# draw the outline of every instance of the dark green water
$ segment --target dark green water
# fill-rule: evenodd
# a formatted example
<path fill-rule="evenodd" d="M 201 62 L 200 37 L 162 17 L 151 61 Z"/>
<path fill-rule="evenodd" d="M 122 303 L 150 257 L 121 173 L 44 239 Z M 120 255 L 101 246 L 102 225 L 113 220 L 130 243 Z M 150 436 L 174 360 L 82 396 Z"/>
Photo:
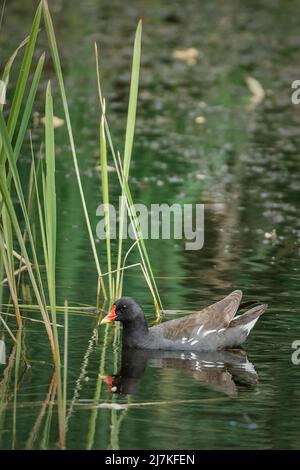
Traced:
<path fill-rule="evenodd" d="M 95 318 L 90 314 L 72 315 L 70 319 L 67 448 L 107 449 L 299 448 L 300 365 L 291 363 L 292 342 L 300 338 L 299 300 L 300 182 L 300 108 L 291 103 L 291 83 L 299 77 L 299 1 L 246 1 L 204 2 L 188 1 L 182 9 L 182 2 L 150 1 L 131 1 L 129 5 L 116 0 L 50 1 L 62 60 L 82 178 L 93 226 L 97 224 L 96 207 L 101 201 L 100 177 L 98 171 L 98 119 L 93 44 L 96 39 L 101 50 L 102 75 L 109 117 L 115 140 L 122 152 L 128 93 L 133 33 L 138 19 L 143 18 L 143 54 L 137 126 L 130 181 L 135 200 L 146 204 L 167 202 L 205 203 L 205 242 L 202 251 L 187 252 L 180 241 L 151 241 L 148 246 L 164 307 L 171 310 L 183 309 L 194 311 L 240 287 L 246 299 L 258 299 L 269 304 L 269 309 L 256 326 L 244 348 L 256 372 L 236 373 L 230 358 L 217 369 L 209 359 L 202 372 L 196 369 L 197 358 L 151 358 L 140 366 L 141 357 L 130 358 L 133 370 L 137 370 L 131 396 L 112 395 L 99 374 L 115 374 L 120 367 L 121 348 L 114 341 L 113 328 L 108 329 L 106 355 L 102 353 L 105 329 L 100 327 L 98 339 L 94 333 Z M 52 367 L 43 327 L 28 321 L 22 339 L 31 368 L 21 365 L 16 394 L 14 390 L 14 369 L 9 362 L 1 366 L 0 448 L 56 448 L 58 439 L 56 409 L 46 404 L 52 375 Z M 65 127 L 56 131 L 57 151 L 58 232 L 57 277 L 59 303 L 95 305 L 97 279 L 84 222 Z M 28 32 L 33 14 L 33 2 L 9 0 L 0 35 L 1 65 Z M 151 322 L 154 318 L 150 295 L 139 271 L 132 270 L 125 276 L 124 293 L 134 297 L 144 306 Z M 244 80 L 249 75 L 259 80 L 266 92 L 266 99 L 252 113 L 247 109 L 251 95 Z M 196 47 L 201 55 L 194 66 L 173 58 L 173 50 Z M 31 155 L 26 147 L 20 159 L 25 185 Z M 45 81 L 39 92 L 36 111 L 43 113 Z M 55 79 L 49 54 L 46 60 L 46 79 Z M 5 336 L 7 359 L 12 358 L 12 342 Z M 118 196 L 116 175 L 111 174 L 115 202 Z M 266 238 L 264 234 L 275 229 L 278 236 L 275 241 Z M 58 96 L 55 102 L 55 114 L 63 117 Z M 37 145 L 44 129 L 40 128 L 33 132 Z M 197 116 L 205 116 L 206 125 L 194 123 Z M 46 43 L 41 31 L 40 53 Z M 133 263 L 139 258 L 133 254 L 129 261 Z M 91 407 L 94 399 L 101 407 Z"/>

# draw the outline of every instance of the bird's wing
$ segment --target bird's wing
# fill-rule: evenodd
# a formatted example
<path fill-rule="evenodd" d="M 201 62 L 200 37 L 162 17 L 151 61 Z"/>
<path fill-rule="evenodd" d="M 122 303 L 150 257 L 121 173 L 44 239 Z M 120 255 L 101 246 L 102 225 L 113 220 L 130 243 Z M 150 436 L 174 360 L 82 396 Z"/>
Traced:
<path fill-rule="evenodd" d="M 226 329 L 235 315 L 238 309 L 242 296 L 242 291 L 236 290 L 223 299 L 213 304 L 194 314 L 177 319 L 168 321 L 163 323 L 158 327 L 162 329 L 164 338 L 175 341 L 184 338 L 189 338 L 192 336 L 203 334 L 217 330 Z"/>

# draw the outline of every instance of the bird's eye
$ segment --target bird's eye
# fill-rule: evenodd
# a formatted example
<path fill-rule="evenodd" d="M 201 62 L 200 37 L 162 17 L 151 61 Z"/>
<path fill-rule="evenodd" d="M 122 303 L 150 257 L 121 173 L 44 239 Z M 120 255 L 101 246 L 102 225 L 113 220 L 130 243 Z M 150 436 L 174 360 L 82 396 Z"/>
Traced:
<path fill-rule="evenodd" d="M 126 310 L 126 305 L 121 305 L 117 307 L 117 310 L 120 312 L 125 312 Z"/>

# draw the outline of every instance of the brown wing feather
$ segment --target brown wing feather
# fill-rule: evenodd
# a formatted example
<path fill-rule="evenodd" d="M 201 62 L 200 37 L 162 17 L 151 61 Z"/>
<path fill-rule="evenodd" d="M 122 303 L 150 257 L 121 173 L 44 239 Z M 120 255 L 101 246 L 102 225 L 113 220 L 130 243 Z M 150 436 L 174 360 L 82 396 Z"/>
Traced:
<path fill-rule="evenodd" d="M 204 330 L 227 328 L 237 311 L 242 297 L 242 291 L 236 290 L 223 299 L 213 304 L 194 314 L 186 316 L 182 318 L 168 321 L 160 325 L 163 331 L 163 336 L 168 339 L 175 340 L 185 337 L 189 338 L 194 330 L 202 325 Z"/>

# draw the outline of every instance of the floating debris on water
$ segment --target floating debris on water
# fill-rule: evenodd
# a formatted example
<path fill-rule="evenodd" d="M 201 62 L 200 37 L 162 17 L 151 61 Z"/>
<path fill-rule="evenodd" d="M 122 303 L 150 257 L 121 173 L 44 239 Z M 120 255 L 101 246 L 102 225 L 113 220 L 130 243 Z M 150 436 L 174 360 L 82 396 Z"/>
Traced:
<path fill-rule="evenodd" d="M 248 108 L 250 109 L 248 110 L 253 110 L 264 100 L 265 96 L 265 92 L 260 82 L 256 79 L 250 76 L 249 76 L 245 78 L 247 86 L 252 94 Z"/>
<path fill-rule="evenodd" d="M 264 235 L 265 238 L 270 240 L 275 241 L 277 238 L 277 234 L 276 229 L 273 229 L 272 232 L 265 232 Z"/>
<path fill-rule="evenodd" d="M 195 65 L 200 56 L 199 50 L 193 47 L 189 48 L 180 50 L 175 50 L 173 53 L 173 57 L 178 60 L 180 60 L 188 64 L 189 65 Z"/>
<path fill-rule="evenodd" d="M 65 122 L 64 119 L 60 118 L 56 116 L 53 116 L 53 126 L 54 128 L 58 128 L 63 126 Z M 45 117 L 42 117 L 40 120 L 40 121 L 44 126 L 45 124 Z"/>
<path fill-rule="evenodd" d="M 205 124 L 206 122 L 206 118 L 203 116 L 198 116 L 195 118 L 195 122 L 198 124 Z"/>

